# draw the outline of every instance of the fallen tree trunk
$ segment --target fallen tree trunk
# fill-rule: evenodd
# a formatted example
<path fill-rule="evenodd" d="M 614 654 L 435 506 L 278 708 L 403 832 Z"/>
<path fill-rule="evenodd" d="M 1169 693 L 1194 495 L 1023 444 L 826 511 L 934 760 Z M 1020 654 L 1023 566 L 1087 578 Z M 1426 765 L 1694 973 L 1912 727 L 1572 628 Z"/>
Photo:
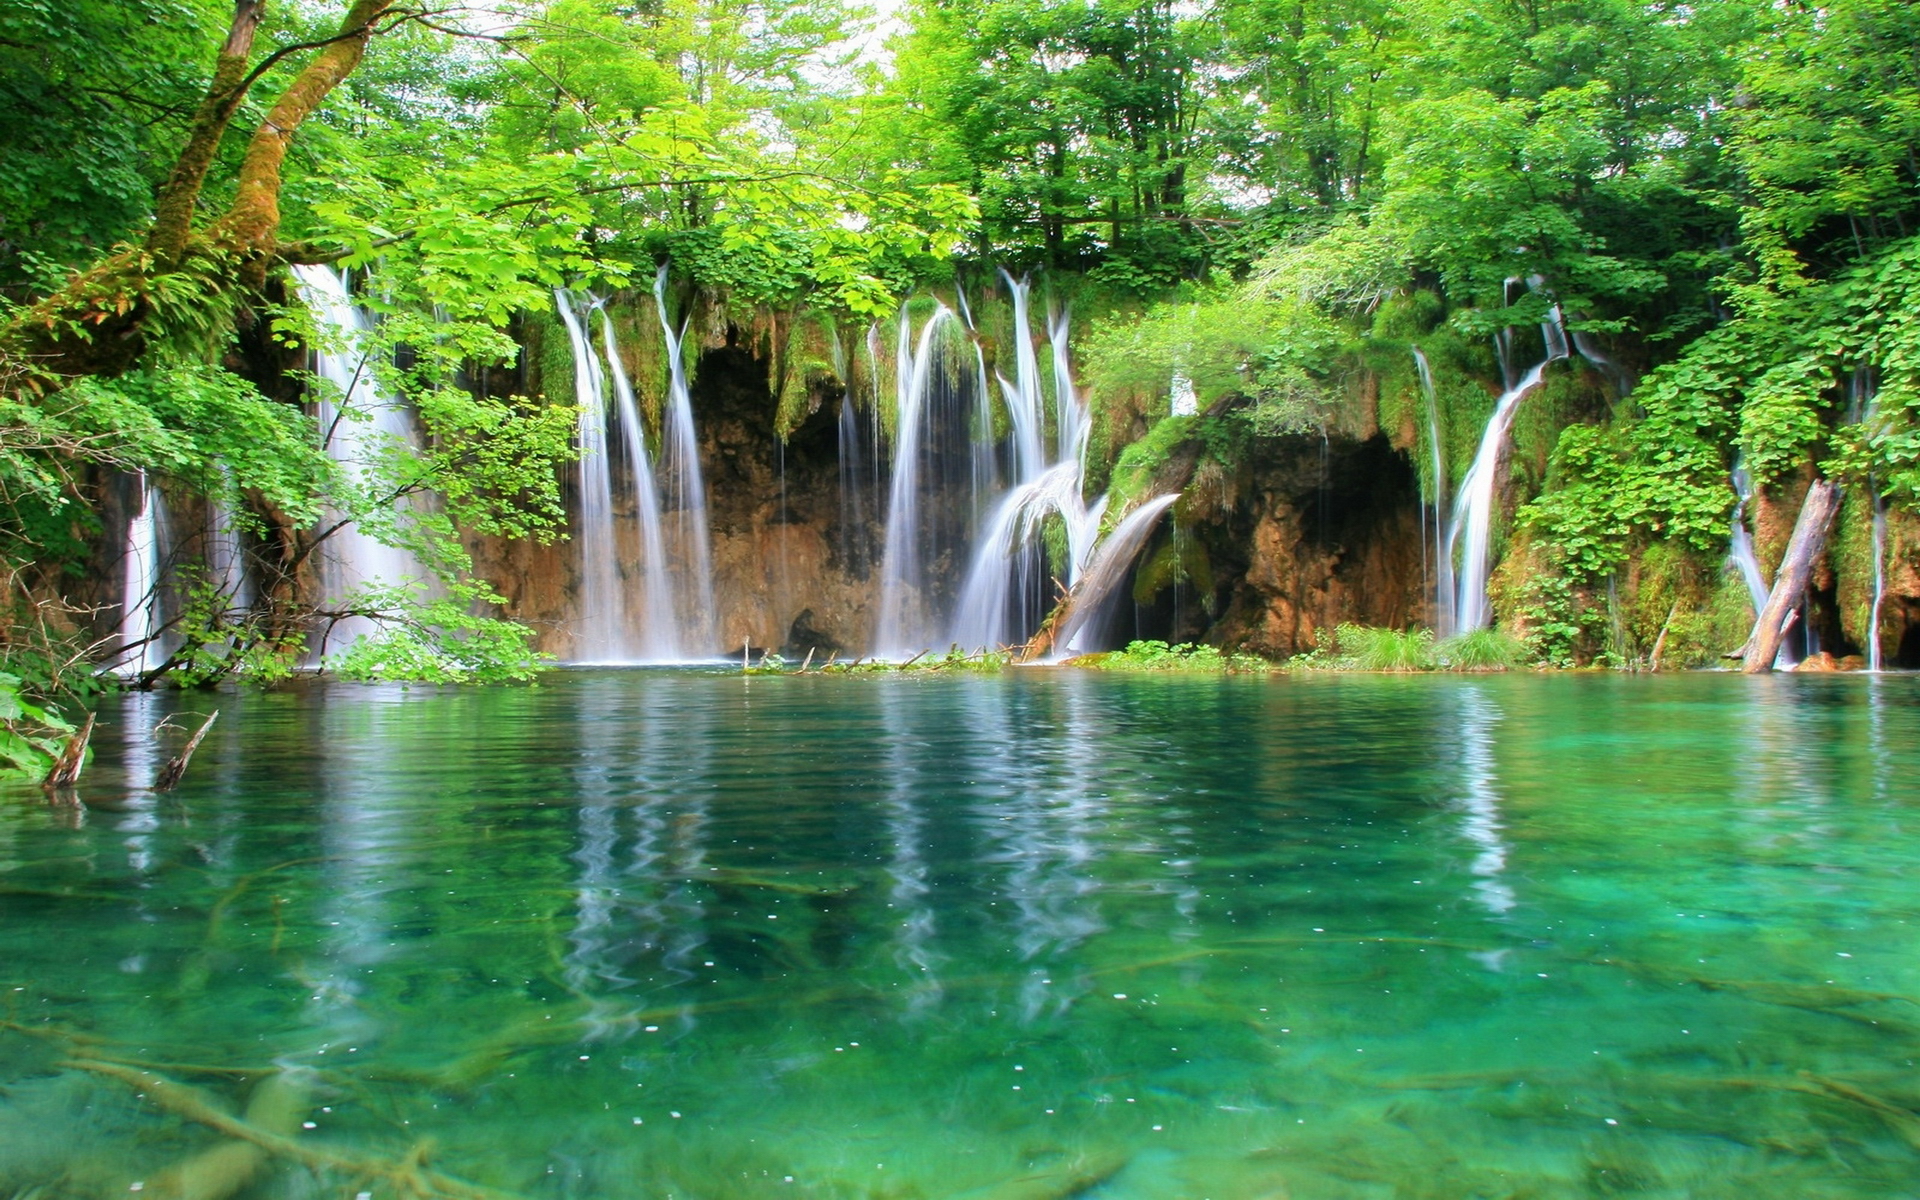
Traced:
<path fill-rule="evenodd" d="M 1771 671 L 1788 624 L 1788 618 L 1806 590 L 1814 566 L 1823 552 L 1827 535 L 1840 507 L 1840 487 L 1830 481 L 1815 479 L 1805 497 L 1784 558 L 1775 576 L 1768 601 L 1758 616 L 1747 645 L 1742 670 L 1746 675 Z"/>

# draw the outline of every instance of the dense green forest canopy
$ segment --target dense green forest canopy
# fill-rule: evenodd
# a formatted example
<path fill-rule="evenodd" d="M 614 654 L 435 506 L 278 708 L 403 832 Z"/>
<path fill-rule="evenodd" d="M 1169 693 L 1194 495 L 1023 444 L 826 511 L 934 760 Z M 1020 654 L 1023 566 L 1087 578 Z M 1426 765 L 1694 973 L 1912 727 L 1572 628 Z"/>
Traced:
<path fill-rule="evenodd" d="M 0 559 L 12 607 L 8 671 L 82 687 L 86 621 L 48 609 L 85 570 L 106 474 L 144 469 L 225 501 L 262 528 L 327 531 L 422 491 L 443 499 L 406 537 L 451 585 L 436 597 L 366 596 L 370 609 L 419 609 L 385 670 L 446 675 L 523 672 L 531 661 L 512 629 L 478 616 L 490 589 L 471 578 L 457 528 L 547 539 L 565 532 L 558 481 L 573 415 L 559 397 L 494 396 L 466 385 L 476 366 L 512 362 L 514 322 L 563 287 L 641 286 L 667 261 L 679 283 L 741 310 L 808 308 L 854 326 L 891 318 L 904 296 L 1027 270 L 1101 317 L 1079 350 L 1112 434 L 1096 449 L 1109 463 L 1160 417 L 1174 373 L 1263 432 L 1338 423 L 1361 373 L 1411 395 L 1407 349 L 1420 343 L 1467 428 L 1486 414 L 1497 330 L 1534 327 L 1551 309 L 1617 370 L 1610 404 L 1568 414 L 1542 494 L 1518 519 L 1541 575 L 1577 589 L 1655 545 L 1710 559 L 1722 551 L 1736 455 L 1765 487 L 1819 473 L 1915 505 L 1920 492 L 1920 7 L 1897 0 L 1203 0 L 919 0 L 883 17 L 848 0 L 550 0 L 466 5 L 385 0 L 0 0 Z M 289 349 L 322 338 L 287 278 L 301 262 L 369 270 L 390 382 L 416 402 L 430 437 L 368 478 L 343 473 L 325 457 Z M 233 615 L 207 609 L 174 669 L 192 677 L 286 668 L 304 627 L 293 584 L 315 533 L 286 545 L 273 597 L 236 640 Z M 1450 475 L 1465 469 L 1461 431 L 1448 430 Z"/>

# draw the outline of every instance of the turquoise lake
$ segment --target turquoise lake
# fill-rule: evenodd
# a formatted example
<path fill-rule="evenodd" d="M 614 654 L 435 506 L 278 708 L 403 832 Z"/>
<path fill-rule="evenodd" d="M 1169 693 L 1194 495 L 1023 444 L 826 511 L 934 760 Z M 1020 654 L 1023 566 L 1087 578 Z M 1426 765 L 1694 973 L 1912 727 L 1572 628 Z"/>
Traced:
<path fill-rule="evenodd" d="M 1158 1200 L 1433 1197 L 1910 1197 L 1920 1186 L 1920 678 L 1732 676 L 1167 677 L 1043 669 L 958 677 L 750 677 L 718 670 L 556 672 L 539 687 L 448 689 L 313 684 L 276 691 L 133 695 L 108 700 L 76 807 L 0 792 L 0 1200 L 125 1196 L 777 1197 Z M 176 792 L 146 790 L 165 754 L 148 730 L 222 712 Z"/>

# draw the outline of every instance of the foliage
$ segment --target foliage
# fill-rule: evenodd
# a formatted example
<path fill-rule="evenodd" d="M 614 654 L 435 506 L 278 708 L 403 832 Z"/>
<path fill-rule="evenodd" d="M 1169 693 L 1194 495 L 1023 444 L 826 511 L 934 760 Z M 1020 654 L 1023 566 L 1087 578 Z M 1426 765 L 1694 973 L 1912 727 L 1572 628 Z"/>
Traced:
<path fill-rule="evenodd" d="M 966 652 L 956 645 L 941 655 L 918 655 L 904 662 L 859 658 L 849 662 L 830 661 L 812 669 L 816 673 L 839 675 L 860 674 L 920 674 L 936 672 L 998 673 L 1012 664 L 1014 657 L 1010 650 Z M 787 673 L 785 661 L 776 656 L 763 658 L 761 667 L 748 669 L 748 673 Z"/>
<path fill-rule="evenodd" d="M 1255 655 L 1224 652 L 1215 646 L 1188 644 L 1171 645 L 1159 640 L 1135 640 L 1121 651 L 1083 656 L 1072 660 L 1072 664 L 1103 670 L 1128 672 L 1179 673 L 1206 674 L 1210 673 L 1257 674 L 1273 670 L 1273 664 Z"/>
<path fill-rule="evenodd" d="M 39 781 L 45 777 L 64 746 L 65 737 L 75 728 L 50 706 L 34 702 L 26 692 L 24 680 L 18 675 L 0 672 L 0 782 L 11 780 Z"/>

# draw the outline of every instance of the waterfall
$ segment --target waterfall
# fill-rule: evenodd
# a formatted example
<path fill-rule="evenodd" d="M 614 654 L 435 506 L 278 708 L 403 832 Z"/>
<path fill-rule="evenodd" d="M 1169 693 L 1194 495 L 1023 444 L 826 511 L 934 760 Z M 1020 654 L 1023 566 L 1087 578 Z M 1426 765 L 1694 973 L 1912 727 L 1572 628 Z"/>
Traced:
<path fill-rule="evenodd" d="M 1441 551 L 1444 541 L 1443 520 L 1446 480 L 1437 408 L 1437 396 L 1429 362 L 1420 348 L 1416 345 L 1412 351 L 1426 407 L 1433 486 L 1433 527 L 1436 569 L 1435 588 L 1435 626 L 1442 630 L 1452 630 L 1456 624 L 1454 609 L 1455 582 L 1451 555 Z"/>
<path fill-rule="evenodd" d="M 1742 462 L 1736 458 L 1731 474 L 1731 484 L 1738 498 L 1732 514 L 1729 557 L 1739 572 L 1749 594 L 1756 615 L 1765 609 L 1770 590 L 1758 561 L 1753 542 L 1745 521 L 1745 511 L 1753 496 L 1751 479 Z"/>
<path fill-rule="evenodd" d="M 611 317 L 602 309 L 603 348 L 618 410 L 630 472 L 630 486 L 640 527 L 643 577 L 643 616 L 639 641 L 640 656 L 649 661 L 676 661 L 684 657 L 683 631 L 677 620 L 656 482 L 646 445 L 645 430 L 617 342 Z"/>
<path fill-rule="evenodd" d="M 604 375 L 587 334 L 586 319 L 596 304 L 592 301 L 577 307 L 574 297 L 565 290 L 555 290 L 556 308 L 569 338 L 573 363 L 574 401 L 580 412 L 577 429 L 579 498 L 573 517 L 573 535 L 580 561 L 579 616 L 574 629 L 572 658 L 581 662 L 623 661 L 629 658 L 614 523 Z"/>
<path fill-rule="evenodd" d="M 1045 401 L 1030 326 L 1030 282 L 999 272 L 1009 291 L 1014 321 L 1014 380 L 997 379 L 1010 416 L 1013 487 L 997 502 L 980 532 L 952 621 L 951 640 L 965 648 L 992 647 L 1023 639 L 1030 624 L 1027 614 L 1012 612 L 1012 598 L 1034 595 L 1046 581 L 1036 577 L 1041 562 L 1030 547 L 1048 513 L 1059 514 L 1065 525 L 1068 543 L 1067 584 L 1076 584 L 1093 553 L 1107 500 L 1088 505 L 1084 499 L 1084 455 L 1091 420 L 1073 385 L 1069 353 L 1069 314 L 1063 306 L 1050 311 L 1046 323 L 1054 384 L 1055 454 L 1050 462 L 1044 437 Z"/>
<path fill-rule="evenodd" d="M 239 532 L 235 525 L 232 512 L 224 502 L 217 498 L 209 498 L 206 560 L 210 581 L 224 602 L 220 611 L 227 615 L 244 614 L 253 607 L 254 589 L 247 571 Z"/>
<path fill-rule="evenodd" d="M 1458 546 L 1460 554 L 1453 625 L 1440 630 L 1444 636 L 1486 627 L 1491 616 L 1486 597 L 1492 510 L 1495 499 L 1495 474 L 1520 401 L 1541 383 L 1550 360 L 1543 360 L 1500 396 L 1484 432 L 1475 457 L 1457 495 L 1440 555 L 1451 562 Z"/>
<path fill-rule="evenodd" d="M 1050 307 L 1043 325 L 1051 359 L 1051 412 L 1033 334 L 1030 282 L 1000 271 L 1010 299 L 1014 330 L 1001 362 L 1011 361 L 1013 377 L 995 371 L 993 380 L 1009 417 L 1004 445 L 994 436 L 987 362 L 965 295 L 957 297 L 958 314 L 940 305 L 915 336 L 904 305 L 899 325 L 893 463 L 875 654 L 898 658 L 933 647 L 937 625 L 926 610 L 930 589 L 921 558 L 922 539 L 948 514 L 921 508 L 923 457 L 938 465 L 956 457 L 936 455 L 935 440 L 950 434 L 965 436 L 975 504 L 969 565 L 946 628 L 952 643 L 970 650 L 1024 641 L 1039 616 L 1029 608 L 1045 597 L 1047 563 L 1038 543 L 1045 523 L 1058 516 L 1066 534 L 1066 561 L 1050 564 L 1071 589 L 1080 585 L 1098 559 L 1107 499 L 1085 500 L 1085 463 L 1092 418 L 1071 377 L 1070 314 L 1065 306 Z M 970 413 L 944 404 L 930 414 L 934 361 L 946 323 L 958 319 L 973 337 L 975 407 Z M 1166 506 L 1156 501 L 1155 513 L 1143 514 L 1102 591 L 1109 591 L 1145 542 L 1153 517 Z M 1003 451 L 1008 483 L 997 482 Z"/>
<path fill-rule="evenodd" d="M 1614 387 L 1617 398 L 1624 399 L 1630 395 L 1634 386 L 1633 376 L 1627 369 L 1610 359 L 1588 335 L 1578 330 L 1573 330 L 1570 334 L 1573 345 L 1580 356 L 1602 373 Z"/>
<path fill-rule="evenodd" d="M 919 550 L 920 521 L 918 487 L 922 434 L 938 331 L 953 314 L 943 305 L 937 305 L 914 343 L 906 306 L 900 313 L 896 367 L 896 420 L 893 436 L 893 469 L 883 549 L 881 598 L 875 637 L 875 654 L 898 658 L 926 648 L 924 614 L 926 586 Z"/>
<path fill-rule="evenodd" d="M 1870 672 L 1882 671 L 1881 622 L 1885 590 L 1886 524 L 1886 500 L 1879 487 L 1875 473 L 1870 470 L 1867 477 L 1868 496 L 1871 512 L 1872 575 L 1870 612 L 1867 633 L 1867 665 Z M 1856 368 L 1848 382 L 1848 422 L 1857 424 L 1871 422 L 1877 413 L 1878 396 L 1877 382 L 1871 365 L 1862 364 Z"/>
<path fill-rule="evenodd" d="M 685 566 L 680 610 L 689 616 L 683 641 L 708 654 L 719 648 L 713 587 L 713 570 L 706 498 L 683 350 L 688 321 L 684 319 L 677 329 L 669 318 L 667 299 L 668 266 L 663 263 L 658 270 L 653 291 L 669 366 L 669 383 L 661 469 L 673 480 L 672 505 L 678 531 L 679 550 Z"/>
<path fill-rule="evenodd" d="M 1177 368 L 1170 379 L 1170 416 L 1194 416 L 1198 414 L 1198 400 L 1194 384 L 1191 378 Z"/>
<path fill-rule="evenodd" d="M 685 660 L 688 635 L 678 618 L 674 582 L 669 566 L 658 485 L 646 442 L 646 432 L 610 317 L 601 300 L 556 290 L 556 305 L 572 351 L 576 404 L 582 409 L 578 427 L 580 500 L 574 519 L 581 566 L 580 617 L 575 633 L 574 660 L 588 663 L 674 662 Z M 628 467 L 626 496 L 636 517 L 640 577 L 639 620 L 631 619 L 616 512 L 612 464 L 615 424 Z M 594 312 L 600 314 L 600 349 L 596 355 L 589 328 Z"/>
<path fill-rule="evenodd" d="M 1877 673 L 1883 669 L 1881 637 L 1881 620 L 1885 591 L 1885 566 L 1887 531 L 1885 498 L 1877 493 L 1873 497 L 1872 530 L 1873 570 L 1868 643 L 1868 671 Z"/>
<path fill-rule="evenodd" d="M 322 396 L 315 405 L 327 455 L 339 465 L 361 512 L 331 512 L 328 522 L 347 521 L 318 549 L 324 603 L 335 610 L 360 603 L 363 588 L 421 587 L 429 574 L 410 551 L 384 542 L 366 530 L 367 517 L 376 525 L 399 525 L 398 503 L 378 498 L 392 483 L 377 476 L 374 469 L 385 459 L 416 442 L 413 421 L 404 401 L 381 390 L 364 343 L 372 324 L 366 313 L 353 303 L 344 274 L 322 265 L 295 265 L 300 294 L 323 331 L 331 332 L 331 344 L 316 350 L 315 373 L 333 387 L 337 396 Z M 370 616 L 354 615 L 329 622 L 317 652 L 323 658 L 379 630 L 380 623 Z"/>
<path fill-rule="evenodd" d="M 166 662 L 168 655 L 162 643 L 165 635 L 160 593 L 164 552 L 168 534 L 165 502 L 143 469 L 133 476 L 131 491 L 137 507 L 130 511 L 124 544 L 121 615 L 117 630 L 120 655 L 111 670 L 126 678 L 139 678 Z"/>
<path fill-rule="evenodd" d="M 1071 616 L 1055 640 L 1056 658 L 1091 652 L 1099 647 L 1093 643 L 1101 631 L 1109 601 L 1146 542 L 1160 516 L 1178 500 L 1177 493 L 1155 497 L 1142 503 L 1126 516 L 1100 544 L 1074 593 Z"/>

